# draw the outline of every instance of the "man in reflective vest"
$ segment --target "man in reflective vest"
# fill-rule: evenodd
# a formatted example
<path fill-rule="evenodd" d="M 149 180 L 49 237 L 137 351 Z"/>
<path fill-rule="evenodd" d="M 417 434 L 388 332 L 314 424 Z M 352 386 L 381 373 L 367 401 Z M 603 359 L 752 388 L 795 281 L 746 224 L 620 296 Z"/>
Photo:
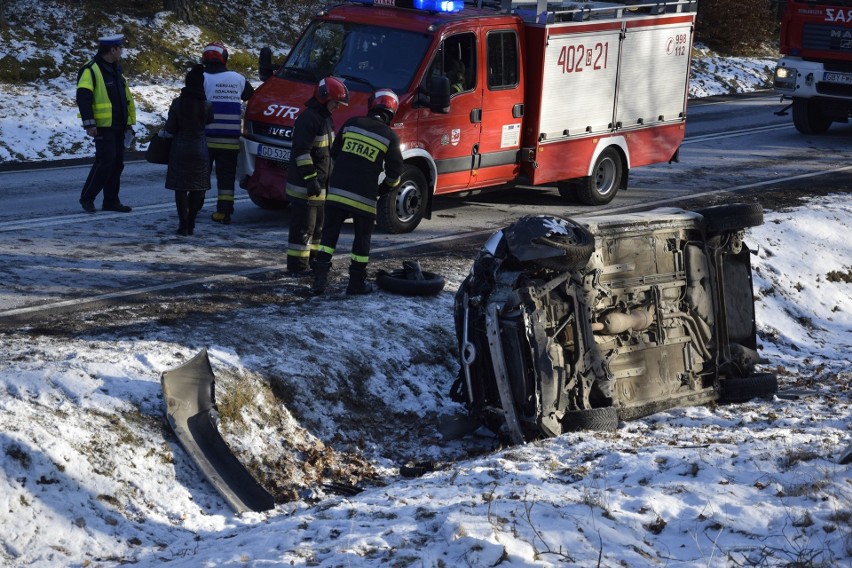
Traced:
<path fill-rule="evenodd" d="M 80 204 L 87 213 L 96 213 L 94 202 L 99 193 L 103 191 L 102 210 L 107 211 L 130 212 L 131 208 L 121 203 L 119 197 L 120 179 L 124 166 L 124 151 L 133 141 L 132 125 L 136 123 L 135 104 L 119 64 L 123 46 L 123 34 L 100 37 L 97 54 L 79 70 L 77 78 L 76 100 L 83 126 L 88 136 L 93 137 L 95 144 L 95 159 L 81 193 Z"/>
<path fill-rule="evenodd" d="M 204 82 L 206 97 L 212 104 L 214 113 L 214 121 L 206 127 L 206 134 L 211 168 L 215 167 L 218 195 L 217 208 L 211 217 L 214 221 L 229 225 L 234 208 L 235 181 L 239 150 L 239 138 L 241 131 L 241 121 L 242 101 L 248 100 L 254 92 L 252 85 L 241 74 L 227 69 L 228 51 L 221 42 L 211 42 L 203 49 L 202 60 L 205 69 Z"/>

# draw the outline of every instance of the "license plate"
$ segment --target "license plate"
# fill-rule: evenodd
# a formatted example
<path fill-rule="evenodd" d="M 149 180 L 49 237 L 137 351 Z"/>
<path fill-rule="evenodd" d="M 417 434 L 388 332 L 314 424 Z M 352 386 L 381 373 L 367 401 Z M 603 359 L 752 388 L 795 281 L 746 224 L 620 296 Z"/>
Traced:
<path fill-rule="evenodd" d="M 824 72 L 823 79 L 826 82 L 845 84 L 852 84 L 852 74 L 848 74 L 832 72 Z"/>
<path fill-rule="evenodd" d="M 288 162 L 290 159 L 291 150 L 275 146 L 263 145 L 258 145 L 257 156 L 271 160 Z"/>

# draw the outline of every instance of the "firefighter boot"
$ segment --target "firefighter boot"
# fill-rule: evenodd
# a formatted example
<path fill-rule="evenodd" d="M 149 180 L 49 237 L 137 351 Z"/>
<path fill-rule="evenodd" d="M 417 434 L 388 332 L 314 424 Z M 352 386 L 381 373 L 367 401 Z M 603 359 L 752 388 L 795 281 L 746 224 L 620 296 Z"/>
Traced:
<path fill-rule="evenodd" d="M 233 203 L 225 200 L 217 200 L 217 211 L 212 214 L 211 219 L 215 222 L 221 223 L 227 225 L 231 224 L 231 216 L 233 212 Z"/>
<path fill-rule="evenodd" d="M 374 289 L 372 284 L 366 282 L 367 273 L 366 268 L 356 267 L 350 267 L 349 272 L 350 277 L 346 292 L 347 295 L 363 295 L 372 293 Z"/>
<path fill-rule="evenodd" d="M 311 291 L 313 295 L 320 295 L 324 293 L 326 289 L 328 281 L 328 276 L 332 266 L 331 261 L 315 261 L 313 268 L 313 282 Z"/>

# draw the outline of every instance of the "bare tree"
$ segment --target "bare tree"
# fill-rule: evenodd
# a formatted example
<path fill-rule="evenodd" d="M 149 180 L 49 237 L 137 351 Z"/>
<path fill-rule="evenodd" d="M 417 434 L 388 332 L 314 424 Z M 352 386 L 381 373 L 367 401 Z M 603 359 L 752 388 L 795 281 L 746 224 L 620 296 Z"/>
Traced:
<path fill-rule="evenodd" d="M 163 0 L 164 10 L 173 11 L 180 20 L 186 23 L 192 23 L 193 17 L 193 0 Z"/>

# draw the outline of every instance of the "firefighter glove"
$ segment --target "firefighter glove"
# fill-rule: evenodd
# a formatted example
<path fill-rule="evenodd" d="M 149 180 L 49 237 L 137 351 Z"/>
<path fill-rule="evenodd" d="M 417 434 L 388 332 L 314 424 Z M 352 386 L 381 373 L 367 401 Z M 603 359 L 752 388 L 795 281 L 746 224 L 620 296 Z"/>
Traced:
<path fill-rule="evenodd" d="M 317 197 L 321 195 L 321 188 L 316 178 L 315 177 L 307 181 L 307 195 L 310 197 Z"/>
<path fill-rule="evenodd" d="M 394 189 L 395 188 L 388 185 L 383 181 L 383 182 L 379 184 L 378 191 L 378 193 L 379 197 L 383 196 L 393 191 Z"/>

